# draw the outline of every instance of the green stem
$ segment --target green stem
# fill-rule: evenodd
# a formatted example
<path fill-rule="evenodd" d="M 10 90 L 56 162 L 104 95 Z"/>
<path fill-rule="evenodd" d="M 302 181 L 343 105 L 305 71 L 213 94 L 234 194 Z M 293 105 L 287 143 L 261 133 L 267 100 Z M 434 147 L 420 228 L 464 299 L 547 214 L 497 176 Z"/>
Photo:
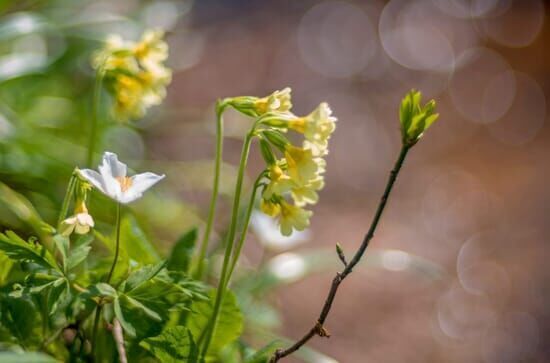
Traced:
<path fill-rule="evenodd" d="M 215 159 L 214 174 L 212 192 L 206 227 L 201 244 L 197 268 L 195 274 L 195 279 L 200 280 L 202 277 L 204 269 L 204 262 L 208 248 L 208 245 L 213 225 L 219 191 L 219 187 L 223 146 L 223 119 L 222 115 L 226 105 L 225 103 L 219 101 L 216 106 L 216 146 Z"/>
<path fill-rule="evenodd" d="M 94 86 L 93 94 L 92 117 L 91 124 L 87 154 L 86 164 L 89 168 L 92 166 L 95 149 L 96 145 L 98 122 L 99 111 L 100 105 L 100 99 L 104 73 L 101 65 L 97 71 Z"/>
<path fill-rule="evenodd" d="M 235 235 L 236 231 L 238 214 L 245 169 L 247 163 L 250 147 L 254 134 L 254 127 L 247 135 L 244 141 L 242 150 L 237 179 L 233 202 L 231 222 L 226 242 L 225 251 L 221 274 L 217 290 L 213 313 L 205 332 L 199 339 L 200 344 L 204 337 L 202 355 L 205 356 L 213 336 L 224 295 L 225 295 L 225 283 L 229 267 L 230 260 L 233 249 Z"/>
<path fill-rule="evenodd" d="M 117 202 L 116 207 L 116 233 L 115 250 L 115 254 L 111 268 L 107 277 L 106 281 L 107 285 L 110 281 L 114 272 L 118 258 L 119 254 L 120 244 L 120 216 L 121 214 L 120 209 L 120 204 L 121 203 Z"/>
<path fill-rule="evenodd" d="M 63 202 L 58 220 L 57 228 L 59 229 L 60 226 L 63 221 L 66 217 L 68 212 L 69 206 L 74 194 L 74 191 L 76 183 L 76 177 L 75 172 L 73 172 L 69 181 L 69 182 L 65 195 Z"/>
<path fill-rule="evenodd" d="M 225 283 L 225 288 L 227 288 L 233 272 L 239 259 L 242 248 L 247 235 L 249 225 L 252 212 L 254 208 L 257 190 L 260 186 L 260 180 L 264 177 L 264 173 L 261 173 L 256 180 L 254 184 L 250 199 L 245 216 L 244 226 L 242 231 L 238 242 L 235 248 L 227 277 Z"/>
<path fill-rule="evenodd" d="M 109 284 L 115 269 L 119 254 L 120 244 L 120 222 L 121 210 L 120 204 L 121 203 L 117 202 L 116 207 L 116 233 L 115 250 L 115 254 L 111 268 L 105 282 Z M 91 354 L 93 359 L 95 360 L 95 352 L 97 340 L 97 335 L 99 322 L 102 308 L 102 303 L 100 300 L 96 309 L 94 320 L 92 336 L 92 350 Z"/>

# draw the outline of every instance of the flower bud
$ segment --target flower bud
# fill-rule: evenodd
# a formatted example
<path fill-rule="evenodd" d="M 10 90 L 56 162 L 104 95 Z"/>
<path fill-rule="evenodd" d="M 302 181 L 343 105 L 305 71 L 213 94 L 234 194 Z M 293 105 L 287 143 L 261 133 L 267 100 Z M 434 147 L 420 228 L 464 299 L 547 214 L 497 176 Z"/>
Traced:
<path fill-rule="evenodd" d="M 423 106 L 421 106 L 421 100 L 422 96 L 420 92 L 412 89 L 404 98 L 401 103 L 399 114 L 403 144 L 410 147 L 414 145 L 428 128 L 438 119 L 439 114 L 435 113 L 435 101 L 431 100 Z"/>

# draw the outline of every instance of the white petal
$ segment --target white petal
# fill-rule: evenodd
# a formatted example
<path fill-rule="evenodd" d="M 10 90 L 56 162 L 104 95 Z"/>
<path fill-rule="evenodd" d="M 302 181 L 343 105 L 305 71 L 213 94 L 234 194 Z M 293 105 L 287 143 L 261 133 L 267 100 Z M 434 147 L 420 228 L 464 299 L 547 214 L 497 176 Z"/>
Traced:
<path fill-rule="evenodd" d="M 114 153 L 110 152 L 104 152 L 102 161 L 103 167 L 107 166 L 110 170 L 110 174 L 115 178 L 120 177 L 125 177 L 127 174 L 127 165 L 123 163 L 118 160 L 118 156 Z"/>
<path fill-rule="evenodd" d="M 132 177 L 131 178 L 132 183 L 129 190 L 133 190 L 142 193 L 164 178 L 166 175 L 159 175 L 149 172 L 138 174 Z"/>
<path fill-rule="evenodd" d="M 102 193 L 107 194 L 107 192 L 104 186 L 103 177 L 97 172 L 93 170 L 89 169 L 81 169 L 79 171 L 82 177 L 92 184 L 95 187 L 101 191 Z"/>
<path fill-rule="evenodd" d="M 128 203 L 133 201 L 141 197 L 144 192 L 166 176 L 164 175 L 159 175 L 149 172 L 145 172 L 131 177 L 131 185 L 128 190 L 124 192 L 119 200 L 122 203 Z"/>
<path fill-rule="evenodd" d="M 126 170 L 119 170 L 118 161 L 115 154 L 107 152 L 105 152 L 103 157 L 102 164 L 98 168 L 103 180 L 104 193 L 117 201 L 121 194 L 121 187 L 119 182 L 115 178 L 118 174 L 114 174 L 113 170 L 120 172 Z"/>

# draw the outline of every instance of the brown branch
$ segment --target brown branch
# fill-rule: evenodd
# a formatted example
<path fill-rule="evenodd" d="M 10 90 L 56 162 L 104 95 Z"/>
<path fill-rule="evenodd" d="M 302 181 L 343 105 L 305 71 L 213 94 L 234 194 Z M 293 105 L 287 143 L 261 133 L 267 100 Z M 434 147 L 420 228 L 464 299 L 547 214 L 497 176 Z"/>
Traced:
<path fill-rule="evenodd" d="M 113 322 L 113 336 L 116 343 L 116 345 L 119 357 L 119 362 L 122 363 L 128 363 L 126 355 L 126 352 L 124 342 L 123 331 L 120 323 L 118 319 L 114 319 Z"/>
<path fill-rule="evenodd" d="M 361 244 L 351 261 L 345 265 L 345 268 L 334 277 L 331 287 L 327 296 L 321 312 L 314 326 L 299 340 L 294 344 L 286 349 L 277 349 L 270 360 L 270 363 L 276 363 L 282 358 L 287 356 L 298 350 L 316 335 L 323 337 L 330 337 L 330 335 L 323 325 L 330 311 L 338 289 L 342 281 L 352 272 L 354 267 L 361 259 L 369 243 L 374 236 L 375 231 L 390 194 L 395 181 L 407 154 L 411 146 L 404 145 L 394 166 L 391 172 L 384 192 L 377 208 L 376 213 L 371 223 L 370 227 Z"/>

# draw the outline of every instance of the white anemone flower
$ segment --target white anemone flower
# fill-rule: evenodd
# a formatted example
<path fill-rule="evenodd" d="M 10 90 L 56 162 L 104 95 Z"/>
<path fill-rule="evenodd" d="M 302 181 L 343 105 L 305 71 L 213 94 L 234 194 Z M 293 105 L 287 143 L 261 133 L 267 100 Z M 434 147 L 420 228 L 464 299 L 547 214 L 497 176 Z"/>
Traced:
<path fill-rule="evenodd" d="M 141 197 L 145 191 L 165 177 L 165 175 L 159 175 L 149 172 L 142 173 L 129 177 L 127 175 L 127 165 L 119 161 L 117 155 L 111 152 L 104 152 L 102 162 L 98 167 L 99 173 L 94 170 L 88 169 L 84 169 L 80 170 L 80 174 L 90 183 L 104 194 L 118 202 L 125 204 L 129 203 Z"/>

